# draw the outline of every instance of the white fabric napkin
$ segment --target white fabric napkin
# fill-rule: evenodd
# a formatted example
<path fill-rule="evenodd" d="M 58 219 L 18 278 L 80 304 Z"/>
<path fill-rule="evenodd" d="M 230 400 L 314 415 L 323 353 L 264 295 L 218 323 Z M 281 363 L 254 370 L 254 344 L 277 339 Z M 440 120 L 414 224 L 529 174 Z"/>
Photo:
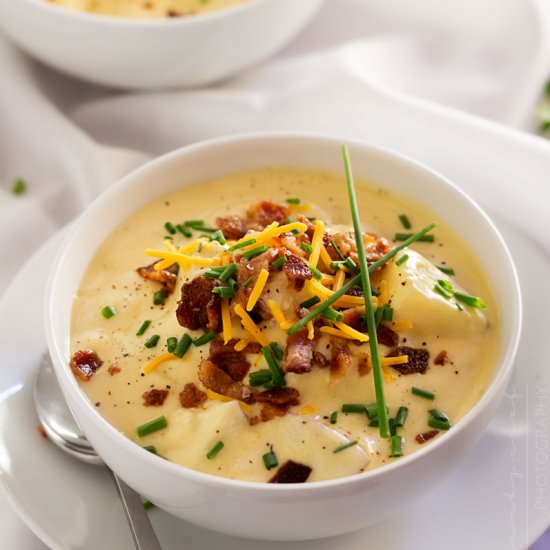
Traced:
<path fill-rule="evenodd" d="M 532 130 L 534 106 L 550 70 L 550 2 L 546 0 L 422 0 L 328 0 L 308 29 L 273 60 L 212 89 L 140 94 L 121 94 L 75 81 L 33 62 L 0 36 L 0 251 L 4 260 L 0 265 L 0 289 L 4 289 L 24 261 L 60 227 L 79 213 L 101 190 L 149 158 L 194 141 L 231 133 L 278 130 L 328 133 L 373 140 L 399 134 L 402 144 L 417 138 L 407 132 L 407 121 L 385 110 L 382 117 L 376 110 L 381 98 L 407 94 L 473 113 L 513 127 Z M 6 547 L 24 550 L 42 547 L 16 524 L 4 501 L 0 500 L 0 527 Z M 23 177 L 29 186 L 26 195 L 14 196 L 9 191 L 15 177 Z"/>

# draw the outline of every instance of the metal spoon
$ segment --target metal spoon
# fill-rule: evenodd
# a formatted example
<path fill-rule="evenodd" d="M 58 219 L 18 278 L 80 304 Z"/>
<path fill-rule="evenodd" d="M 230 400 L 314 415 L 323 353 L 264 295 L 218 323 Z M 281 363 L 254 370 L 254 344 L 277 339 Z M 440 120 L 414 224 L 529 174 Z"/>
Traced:
<path fill-rule="evenodd" d="M 43 358 L 35 379 L 34 390 L 34 403 L 40 421 L 50 440 L 57 446 L 69 454 L 87 463 L 105 466 L 102 460 L 97 454 L 75 421 L 64 399 L 52 365 L 50 357 L 46 354 Z M 135 545 L 137 550 L 162 550 L 160 546 L 140 496 L 120 479 L 115 473 L 109 470 L 113 477 L 121 499 Z"/>

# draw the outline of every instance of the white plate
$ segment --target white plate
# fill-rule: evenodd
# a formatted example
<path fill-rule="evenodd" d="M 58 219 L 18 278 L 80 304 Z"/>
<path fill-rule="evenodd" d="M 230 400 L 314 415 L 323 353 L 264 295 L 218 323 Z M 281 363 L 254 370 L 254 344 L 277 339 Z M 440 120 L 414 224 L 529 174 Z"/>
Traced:
<path fill-rule="evenodd" d="M 363 550 L 367 547 L 388 550 L 410 548 L 458 550 L 464 549 L 523 548 L 536 539 L 550 523 L 550 487 L 549 466 L 550 372 L 545 345 L 550 325 L 550 255 L 550 232 L 540 233 L 537 228 L 548 226 L 548 219 L 541 219 L 533 213 L 543 204 L 550 205 L 550 188 L 540 188 L 531 196 L 533 215 L 524 217 L 522 203 L 513 197 L 517 190 L 512 172 L 508 182 L 501 179 L 499 193 L 490 193 L 491 186 L 473 190 L 492 197 L 491 204 L 484 204 L 505 236 L 517 263 L 524 293 L 525 331 L 518 358 L 518 364 L 506 398 L 493 422 L 476 449 L 456 472 L 429 495 L 419 495 L 417 506 L 400 515 L 366 530 L 333 539 L 300 543 L 261 543 L 232 538 L 196 528 L 159 510 L 152 510 L 151 515 L 164 550 L 204 550 L 221 547 L 227 550 L 251 550 L 260 547 L 266 550 L 329 550 Z M 31 399 L 31 386 L 33 370 L 45 348 L 42 324 L 42 307 L 44 278 L 60 239 L 59 235 L 47 244 L 22 270 L 0 303 L 0 483 L 22 517 L 38 536 L 53 548 L 96 550 L 101 548 L 123 550 L 132 548 L 124 517 L 110 478 L 102 469 L 82 464 L 64 455 L 38 435 Z M 547 164 L 538 164 L 533 170 L 547 169 L 550 178 L 550 149 L 537 151 Z M 537 148 L 540 142 L 511 133 L 509 137 Z M 531 191 L 526 179 L 519 182 L 528 197 Z M 496 163 L 498 149 L 496 145 L 491 156 Z M 508 211 L 508 205 L 518 206 Z"/>

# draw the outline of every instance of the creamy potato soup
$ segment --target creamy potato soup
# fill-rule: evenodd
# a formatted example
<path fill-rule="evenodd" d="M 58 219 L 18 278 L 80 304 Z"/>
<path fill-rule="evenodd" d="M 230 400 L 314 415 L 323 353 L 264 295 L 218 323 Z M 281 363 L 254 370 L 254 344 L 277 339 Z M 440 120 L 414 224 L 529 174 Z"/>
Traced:
<path fill-rule="evenodd" d="M 498 311 L 489 283 L 469 248 L 436 214 L 403 197 L 386 192 L 373 185 L 356 184 L 364 232 L 362 239 L 368 263 L 380 265 L 371 275 L 372 300 L 391 437 L 380 437 L 364 296 L 360 285 L 341 290 L 356 276 L 359 262 L 344 179 L 335 175 L 300 169 L 268 168 L 182 188 L 147 205 L 121 224 L 98 249 L 84 276 L 73 304 L 70 365 L 84 390 L 106 420 L 139 445 L 165 459 L 203 472 L 234 479 L 262 482 L 309 482 L 351 475 L 388 464 L 431 443 L 456 424 L 482 396 L 494 369 L 499 330 Z M 427 236 L 385 260 L 405 239 L 433 221 L 437 225 Z M 313 313 L 337 292 L 343 294 L 320 314 Z"/>
<path fill-rule="evenodd" d="M 231 7 L 245 2 L 247 0 L 46 0 L 51 4 L 79 11 L 101 15 L 117 16 L 143 19 L 187 16 L 207 13 Z"/>

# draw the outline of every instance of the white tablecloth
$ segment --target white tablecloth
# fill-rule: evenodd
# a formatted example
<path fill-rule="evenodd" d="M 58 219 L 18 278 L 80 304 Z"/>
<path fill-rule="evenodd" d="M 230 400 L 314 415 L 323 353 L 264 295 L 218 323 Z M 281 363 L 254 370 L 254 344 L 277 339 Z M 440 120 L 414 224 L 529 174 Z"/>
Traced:
<path fill-rule="evenodd" d="M 77 82 L 37 64 L 0 37 L 0 251 L 5 260 L 0 263 L 0 288 L 4 288 L 25 260 L 60 227 L 79 213 L 97 193 L 135 166 L 154 156 L 191 142 L 230 133 L 264 130 L 282 130 L 335 133 L 361 139 L 363 130 L 357 120 L 370 88 L 415 95 L 529 131 L 534 128 L 533 108 L 550 71 L 550 2 L 546 0 L 422 0 L 329 0 L 308 28 L 273 60 L 220 86 L 212 89 L 151 94 L 121 94 Z M 19 520 L 5 499 L 0 498 L 1 548 L 20 550 L 36 550 L 45 548 Z M 10 193 L 11 182 L 20 175 L 28 182 L 28 193 L 17 198 Z"/>

